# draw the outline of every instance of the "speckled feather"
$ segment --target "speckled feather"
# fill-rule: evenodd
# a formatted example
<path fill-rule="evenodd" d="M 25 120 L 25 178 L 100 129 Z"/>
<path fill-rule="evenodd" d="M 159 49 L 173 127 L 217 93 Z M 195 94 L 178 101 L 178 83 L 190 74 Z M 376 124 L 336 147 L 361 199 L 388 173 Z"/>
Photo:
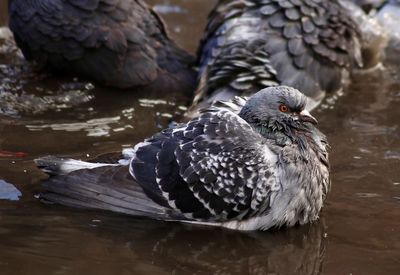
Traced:
<path fill-rule="evenodd" d="M 144 182 L 143 177 L 150 178 L 154 188 L 162 191 L 162 195 L 171 207 L 176 208 L 184 213 L 186 217 L 207 221 L 216 221 L 220 222 L 235 218 L 242 219 L 260 215 L 269 210 L 269 203 L 268 199 L 270 192 L 269 179 L 274 175 L 271 166 L 277 156 L 268 150 L 263 149 L 265 143 L 261 135 L 253 130 L 243 119 L 229 111 L 221 110 L 212 110 L 204 113 L 198 118 L 190 122 L 182 128 L 166 130 L 152 138 L 146 141 L 146 145 L 139 147 L 134 158 L 131 163 L 131 172 L 138 183 Z M 152 176 L 144 175 L 144 169 L 150 172 Z M 153 164 L 147 160 L 153 159 Z"/>
<path fill-rule="evenodd" d="M 346 10 L 335 0 L 285 0 L 281 1 L 269 0 L 260 1 L 250 0 L 221 0 L 210 14 L 205 34 L 198 52 L 200 69 L 199 74 L 200 82 L 194 102 L 195 104 L 210 95 L 211 100 L 220 99 L 226 100 L 233 95 L 248 95 L 257 91 L 261 88 L 281 84 L 295 87 L 314 100 L 320 100 L 324 93 L 336 91 L 341 88 L 343 72 L 349 69 L 355 62 L 361 65 L 360 43 L 361 37 L 359 29 Z M 216 95 L 221 92 L 221 96 Z"/>
<path fill-rule="evenodd" d="M 178 83 L 191 89 L 195 82 L 194 72 L 191 68 L 194 61 L 192 57 L 181 49 L 169 38 L 165 27 L 160 17 L 141 0 L 88 0 L 84 1 L 72 0 L 10 0 L 9 8 L 10 27 L 14 34 L 17 43 L 26 58 L 43 66 L 80 76 L 88 77 L 106 85 L 124 88 L 151 84 L 157 80 L 165 85 L 172 85 Z"/>

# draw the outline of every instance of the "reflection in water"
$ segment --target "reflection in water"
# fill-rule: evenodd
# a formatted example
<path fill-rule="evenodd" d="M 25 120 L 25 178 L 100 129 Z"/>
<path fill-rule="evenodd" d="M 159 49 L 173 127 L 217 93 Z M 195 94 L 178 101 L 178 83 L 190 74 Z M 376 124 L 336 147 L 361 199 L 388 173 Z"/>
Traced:
<path fill-rule="evenodd" d="M 398 126 L 396 125 L 390 127 L 382 125 L 377 125 L 371 122 L 372 123 L 365 122 L 365 118 L 364 117 L 364 121 L 351 120 L 349 123 L 352 129 L 359 132 L 360 133 L 367 136 L 372 135 L 393 135 L 397 136 L 396 133 L 398 129 Z"/>
<path fill-rule="evenodd" d="M 174 97 L 162 99 L 156 98 L 151 98 L 151 94 L 143 90 L 134 95 L 124 95 L 115 100 L 108 100 L 108 104 L 113 106 L 112 110 L 101 106 L 102 98 L 105 99 L 108 95 L 97 95 L 97 98 L 92 101 L 91 107 L 83 109 L 79 112 L 78 122 L 60 122 L 54 123 L 54 118 L 50 121 L 53 123 L 44 123 L 43 120 L 36 122 L 38 124 L 27 124 L 26 127 L 31 131 L 42 131 L 46 129 L 50 129 L 54 131 L 59 131 L 74 132 L 85 131 L 88 137 L 109 137 L 112 133 L 121 132 L 131 129 L 135 129 L 136 124 L 142 124 L 146 119 L 149 114 L 154 113 L 156 123 L 158 128 L 164 128 L 172 118 L 183 115 L 181 114 L 187 110 L 185 106 L 180 106 Z M 106 117 L 99 117 L 100 114 L 114 115 Z M 143 98 L 144 91 L 147 93 L 148 98 Z M 86 119 L 83 121 L 80 119 Z"/>
<path fill-rule="evenodd" d="M 3 253 L 1 261 L 11 262 L 18 260 L 17 254 L 26 255 L 30 265 L 35 265 L 37 274 L 52 274 L 66 270 L 71 273 L 82 274 L 93 274 L 100 270 L 100 274 L 121 274 L 135 274 L 143 272 L 147 274 L 288 274 L 321 274 L 327 242 L 325 230 L 321 221 L 311 225 L 273 232 L 240 233 L 221 229 L 194 227 L 172 223 L 165 223 L 122 217 L 96 215 L 92 217 L 85 215 L 79 216 L 73 212 L 68 220 L 62 217 L 41 217 L 47 226 L 41 226 L 36 223 L 29 224 L 30 234 L 24 236 L 20 229 L 6 219 L 5 225 L 0 233 L 0 238 L 6 241 L 7 250 L 0 244 Z M 43 265 L 43 259 L 51 259 L 48 265 Z M 21 271 L 29 272 L 29 267 L 21 267 Z M 68 224 L 67 228 L 60 225 Z"/>
<path fill-rule="evenodd" d="M 82 104 L 88 102 L 95 97 L 90 93 L 94 88 L 93 84 L 86 82 L 81 82 L 65 78 L 49 78 L 43 73 L 36 72 L 34 68 L 23 59 L 21 52 L 17 49 L 10 30 L 3 26 L 0 30 L 0 62 L 5 64 L 0 64 L 0 114 L 17 117 L 22 115 L 37 114 L 43 113 L 49 110 L 59 112 L 64 109 L 68 109 Z"/>
<path fill-rule="evenodd" d="M 58 112 L 62 111 L 64 109 L 69 109 L 75 106 L 77 106 L 90 101 L 94 96 L 88 93 L 93 87 L 89 84 L 85 84 L 70 82 L 72 83 L 65 83 L 56 88 L 56 91 L 47 90 L 45 95 L 39 95 L 44 91 L 39 88 L 41 87 L 36 87 L 36 93 L 26 93 L 24 90 L 24 86 L 19 83 L 12 83 L 14 84 L 7 83 L 8 77 L 5 77 L 3 83 L 0 87 L 0 113 L 9 116 L 20 116 L 26 114 L 40 114 L 50 110 Z"/>
<path fill-rule="evenodd" d="M 161 14 L 187 14 L 188 12 L 188 10 L 181 7 L 177 5 L 165 4 L 157 4 L 153 6 L 153 9 L 157 12 Z"/>
<path fill-rule="evenodd" d="M 152 248 L 152 261 L 157 265 L 165 266 L 175 262 L 174 272 L 185 274 L 193 273 L 217 274 L 319 274 L 322 268 L 325 246 L 324 232 L 320 222 L 312 226 L 279 232 L 259 232 L 243 234 L 236 232 L 204 229 L 176 227 L 171 230 L 161 238 L 159 231 L 149 232 L 145 239 L 157 239 Z M 132 250 L 137 250 L 137 243 L 133 242 L 129 245 Z"/>
<path fill-rule="evenodd" d="M 39 131 L 46 128 L 49 128 L 55 131 L 61 131 L 59 130 L 70 132 L 81 131 L 83 130 L 87 132 L 87 137 L 92 137 L 109 136 L 112 129 L 112 124 L 118 123 L 121 117 L 117 116 L 118 117 L 101 118 L 93 119 L 85 121 L 86 122 L 68 123 L 45 124 L 39 125 L 26 125 L 27 128 L 32 131 Z M 119 128 L 117 129 L 125 130 L 128 126 L 128 125 L 123 128 Z M 116 132 L 120 130 L 115 129 Z"/>

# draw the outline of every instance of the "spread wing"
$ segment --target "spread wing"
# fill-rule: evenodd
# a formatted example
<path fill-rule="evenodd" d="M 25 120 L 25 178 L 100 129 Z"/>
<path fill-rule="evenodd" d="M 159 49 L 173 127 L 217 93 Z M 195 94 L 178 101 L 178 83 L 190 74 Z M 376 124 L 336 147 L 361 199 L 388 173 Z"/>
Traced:
<path fill-rule="evenodd" d="M 206 93 L 212 93 L 218 88 L 229 86 L 234 91 L 239 91 L 239 94 L 249 91 L 253 92 L 263 86 L 271 86 L 277 83 L 295 87 L 310 97 L 315 98 L 319 96 L 321 92 L 330 92 L 338 90 L 341 84 L 342 70 L 349 67 L 355 60 L 361 63 L 360 46 L 360 31 L 348 13 L 337 1 L 284 1 L 267 0 L 263 1 L 244 0 L 226 0 L 220 2 L 210 15 L 205 35 L 199 50 L 200 75 L 201 83 L 207 83 L 198 89 L 198 99 Z"/>
<path fill-rule="evenodd" d="M 274 167 L 276 160 L 276 156 L 269 148 L 266 140 L 241 118 L 228 110 L 220 110 L 215 108 L 207 111 L 198 118 L 193 120 L 183 127 L 176 129 L 168 129 L 137 146 L 135 156 L 130 163 L 130 171 L 132 175 L 148 195 L 158 202 L 166 202 L 173 208 L 184 214 L 187 218 L 204 221 L 222 222 L 234 218 L 240 220 L 265 213 L 269 210 L 270 198 L 275 183 Z"/>
<path fill-rule="evenodd" d="M 163 24 L 159 17 L 143 2 L 139 0 L 116 1 L 112 0 L 56 0 L 52 1 L 20 0 L 12 0 L 10 4 L 10 27 L 14 34 L 19 46 L 28 60 L 34 60 L 40 64 L 48 65 L 53 68 L 71 72 L 93 78 L 99 82 L 123 88 L 133 86 L 150 84 L 157 76 L 158 62 L 165 63 L 169 60 L 167 56 L 178 53 L 183 55 L 183 51 L 172 46 L 164 50 L 164 44 L 172 43 L 169 39 Z M 171 70 L 176 70 L 172 61 Z M 190 58 L 186 53 L 185 58 Z"/>

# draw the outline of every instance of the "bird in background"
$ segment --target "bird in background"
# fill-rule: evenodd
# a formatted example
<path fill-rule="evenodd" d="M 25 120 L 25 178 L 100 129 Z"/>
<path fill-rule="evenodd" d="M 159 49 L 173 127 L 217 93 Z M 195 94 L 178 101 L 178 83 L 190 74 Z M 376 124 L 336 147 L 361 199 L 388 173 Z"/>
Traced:
<path fill-rule="evenodd" d="M 204 36 L 198 51 L 199 82 L 190 113 L 196 114 L 197 110 L 210 105 L 213 101 L 228 100 L 235 96 L 248 96 L 265 87 L 276 86 L 281 84 L 293 87 L 303 92 L 308 98 L 307 109 L 310 110 L 319 104 L 326 94 L 333 93 L 341 89 L 351 69 L 355 65 L 361 68 L 363 63 L 361 53 L 362 37 L 359 27 L 351 17 L 350 13 L 336 0 L 285 0 L 281 1 L 269 0 L 260 1 L 254 0 L 220 0 L 210 14 Z"/>
<path fill-rule="evenodd" d="M 9 25 L 14 35 L 17 44 L 22 51 L 26 59 L 45 69 L 87 78 L 94 80 L 101 84 L 124 89 L 136 87 L 153 85 L 157 88 L 180 90 L 186 93 L 192 94 L 196 81 L 196 74 L 192 67 L 194 63 L 194 58 L 178 46 L 168 35 L 166 26 L 158 14 L 153 10 L 142 0 L 40 0 L 9 0 Z"/>
<path fill-rule="evenodd" d="M 115 212 L 161 220 L 182 222 L 223 227 L 238 230 L 265 230 L 277 227 L 310 223 L 317 219 L 330 186 L 327 141 L 325 137 L 314 125 L 318 122 L 305 109 L 306 97 L 296 89 L 284 86 L 265 88 L 246 99 L 238 97 L 228 102 L 221 102 L 203 111 L 199 116 L 186 123 L 164 130 L 129 149 L 124 149 L 122 158 L 106 155 L 96 161 L 90 162 L 48 156 L 35 160 L 37 165 L 50 176 L 43 184 L 45 191 L 38 196 L 42 200 L 72 207 L 107 210 Z"/>
<path fill-rule="evenodd" d="M 228 100 L 236 95 L 250 95 L 262 88 L 282 84 L 296 87 L 308 96 L 308 109 L 315 108 L 325 95 L 341 89 L 353 64 L 362 65 L 361 50 L 361 33 L 357 25 L 338 0 L 290 0 L 283 1 L 221 0 L 212 12 L 198 53 L 199 81 L 196 89 L 196 73 L 193 68 L 194 58 L 176 45 L 168 36 L 167 29 L 161 18 L 141 0 L 87 0 L 83 1 L 71 0 L 9 0 L 9 24 L 17 43 L 27 60 L 51 71 L 57 71 L 94 80 L 101 84 L 119 88 L 152 87 L 166 91 L 174 90 L 190 95 L 196 90 L 191 110 L 188 114 L 192 117 L 200 109 L 217 100 Z M 372 48 L 366 55 L 376 64 L 376 50 L 381 45 L 374 40 Z M 364 26 L 365 20 L 357 22 Z"/>

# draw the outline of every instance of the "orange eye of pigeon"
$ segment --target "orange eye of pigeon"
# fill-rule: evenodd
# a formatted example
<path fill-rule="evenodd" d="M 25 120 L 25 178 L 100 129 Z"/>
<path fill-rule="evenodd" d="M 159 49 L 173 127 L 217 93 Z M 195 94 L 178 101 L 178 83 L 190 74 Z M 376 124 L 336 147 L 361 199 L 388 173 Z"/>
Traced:
<path fill-rule="evenodd" d="M 288 107 L 287 106 L 282 104 L 282 105 L 279 106 L 279 110 L 282 112 L 284 112 L 284 113 L 288 111 Z"/>

